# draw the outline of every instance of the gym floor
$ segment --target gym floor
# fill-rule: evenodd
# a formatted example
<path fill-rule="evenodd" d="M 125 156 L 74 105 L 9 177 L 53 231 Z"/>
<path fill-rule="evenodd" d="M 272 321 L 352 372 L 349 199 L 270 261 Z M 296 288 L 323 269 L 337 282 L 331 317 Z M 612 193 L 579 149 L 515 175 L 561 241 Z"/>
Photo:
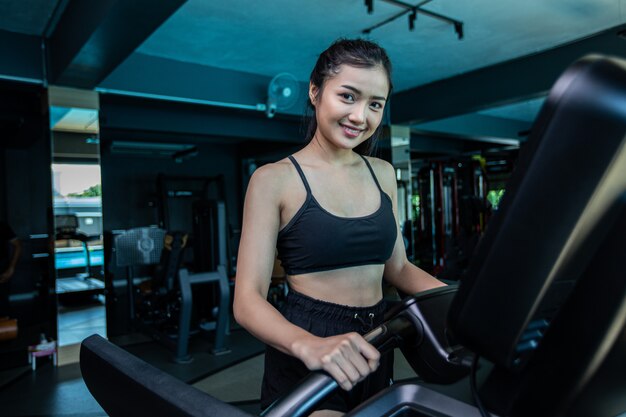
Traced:
<path fill-rule="evenodd" d="M 208 353 L 210 341 L 198 336 L 190 342 L 190 351 L 195 359 L 189 364 L 181 365 L 170 362 L 171 352 L 162 345 L 147 339 L 142 334 L 127 339 L 130 343 L 124 347 L 135 355 L 188 383 L 197 385 L 199 389 L 218 397 L 226 393 L 237 393 L 240 397 L 221 397 L 232 402 L 243 401 L 242 408 L 257 414 L 259 385 L 255 387 L 252 381 L 261 379 L 249 375 L 260 375 L 262 368 L 257 365 L 261 363 L 264 346 L 243 330 L 235 330 L 227 338 L 232 351 L 226 355 L 215 356 Z M 0 372 L 0 416 L 102 416 L 106 415 L 90 394 L 82 379 L 78 362 L 79 345 L 74 344 L 61 347 L 59 353 L 59 367 L 54 367 L 51 361 L 45 358 L 39 358 L 35 372 L 27 367 Z M 247 377 L 239 379 L 243 374 Z M 237 388 L 232 388 L 235 383 Z"/>
<path fill-rule="evenodd" d="M 211 344 L 210 337 L 195 336 L 190 343 L 190 351 L 194 358 L 192 364 L 181 365 L 170 361 L 171 353 L 167 348 L 139 334 L 116 342 L 135 355 L 222 401 L 227 402 L 255 415 L 259 413 L 259 396 L 263 367 L 263 345 L 243 329 L 234 329 L 228 337 L 231 353 L 215 356 L 208 353 Z M 49 359 L 43 358 L 38 359 L 36 372 L 27 367 L 0 372 L 0 416 L 41 417 L 81 416 L 94 417 L 106 415 L 90 394 L 82 380 L 78 362 L 79 344 L 69 344 L 59 349 L 59 366 L 54 367 Z M 75 323 L 76 327 L 71 337 L 79 337 L 79 331 L 84 331 L 86 336 L 100 331 L 97 306 L 73 310 L 64 323 Z M 417 377 L 398 350 L 394 369 L 396 381 Z M 459 385 L 458 391 L 466 390 L 464 386 Z M 94 324 L 93 328 L 89 328 L 88 323 Z"/>
<path fill-rule="evenodd" d="M 106 338 L 106 316 L 104 296 L 100 295 L 93 298 L 91 302 L 75 306 L 67 305 L 59 305 L 58 314 L 58 324 L 59 346 L 65 346 L 80 343 L 83 339 L 92 334 L 96 333 Z"/>

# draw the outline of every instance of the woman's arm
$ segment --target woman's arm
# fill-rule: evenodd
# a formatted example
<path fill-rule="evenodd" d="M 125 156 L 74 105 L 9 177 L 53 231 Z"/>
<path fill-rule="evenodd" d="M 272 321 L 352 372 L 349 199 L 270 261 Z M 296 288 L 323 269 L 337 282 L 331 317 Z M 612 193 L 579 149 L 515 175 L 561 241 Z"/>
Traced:
<path fill-rule="evenodd" d="M 270 283 L 277 236 L 280 223 L 280 176 L 277 167 L 265 166 L 258 169 L 251 178 L 245 198 L 242 228 L 238 257 L 233 307 L 235 318 L 240 324 L 258 338 L 265 342 L 286 353 L 291 354 L 294 341 L 301 335 L 297 328 L 293 328 L 272 305 L 266 301 Z"/>
<path fill-rule="evenodd" d="M 289 174 L 288 167 L 276 163 L 260 167 L 251 178 L 245 198 L 241 238 L 238 257 L 233 309 L 236 321 L 259 339 L 281 351 L 298 358 L 311 370 L 322 369 L 330 373 L 344 389 L 349 390 L 352 386 L 378 367 L 379 352 L 356 333 L 325 338 L 317 337 L 286 320 L 267 300 L 267 296 L 270 283 L 278 231 L 280 226 L 281 193 L 285 188 L 283 184 Z"/>
<path fill-rule="evenodd" d="M 396 182 L 395 171 L 392 165 L 385 161 L 376 159 L 377 170 L 382 188 L 391 198 L 393 205 L 393 209 L 396 220 L 396 227 L 398 228 L 396 240 L 392 254 L 385 264 L 384 277 L 387 281 L 401 291 L 407 294 L 414 294 L 429 289 L 447 285 L 442 282 L 408 261 L 404 244 L 398 222 L 397 205 L 397 186 Z"/>

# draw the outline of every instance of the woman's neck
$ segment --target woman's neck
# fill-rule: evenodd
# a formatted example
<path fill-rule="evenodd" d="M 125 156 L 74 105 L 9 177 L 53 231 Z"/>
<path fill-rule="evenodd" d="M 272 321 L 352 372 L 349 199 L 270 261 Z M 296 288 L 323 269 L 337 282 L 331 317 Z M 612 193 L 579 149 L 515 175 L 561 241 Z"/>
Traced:
<path fill-rule="evenodd" d="M 329 165 L 338 166 L 350 165 L 354 163 L 358 157 L 357 153 L 351 149 L 339 148 L 332 145 L 319 136 L 317 131 L 310 143 L 302 150 L 304 154 L 321 162 L 323 162 Z"/>

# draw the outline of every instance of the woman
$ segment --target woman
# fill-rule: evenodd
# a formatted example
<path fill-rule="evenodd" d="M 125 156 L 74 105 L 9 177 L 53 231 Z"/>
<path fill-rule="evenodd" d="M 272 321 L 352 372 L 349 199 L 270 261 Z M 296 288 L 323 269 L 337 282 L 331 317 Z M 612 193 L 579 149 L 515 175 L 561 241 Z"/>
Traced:
<path fill-rule="evenodd" d="M 264 409 L 312 370 L 322 369 L 330 374 L 343 389 L 321 405 L 315 416 L 339 416 L 387 386 L 392 375 L 392 358 L 383 358 L 361 335 L 380 323 L 385 309 L 382 287 L 382 277 L 403 292 L 412 294 L 444 284 L 407 261 L 397 219 L 395 170 L 388 162 L 367 156 L 380 130 L 384 108 L 391 91 L 391 64 L 384 50 L 375 43 L 363 40 L 338 40 L 321 54 L 310 77 L 309 98 L 314 114 L 309 131 L 310 141 L 305 147 L 288 158 L 259 168 L 252 177 L 246 195 L 235 291 L 234 312 L 237 322 L 267 344 L 261 405 Z M 290 291 L 280 313 L 266 300 L 276 247 L 286 273 Z"/>

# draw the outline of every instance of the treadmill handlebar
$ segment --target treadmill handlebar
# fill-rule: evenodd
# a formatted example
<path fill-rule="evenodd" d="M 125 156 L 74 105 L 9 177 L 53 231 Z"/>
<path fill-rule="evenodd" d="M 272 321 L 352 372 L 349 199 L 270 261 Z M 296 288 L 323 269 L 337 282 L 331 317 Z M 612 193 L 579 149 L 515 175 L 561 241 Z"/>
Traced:
<path fill-rule="evenodd" d="M 450 339 L 446 328 L 445 319 L 450 304 L 457 291 L 456 285 L 431 289 L 403 299 L 389 310 L 383 323 L 364 335 L 365 339 L 383 354 L 399 347 L 415 371 L 426 381 L 445 383 L 455 382 L 469 373 L 469 368 L 465 359 L 468 353 Z M 265 417 L 306 417 L 315 410 L 319 404 L 339 387 L 336 381 L 324 371 L 315 371 L 306 377 L 292 390 L 269 406 L 260 416 Z"/>
<path fill-rule="evenodd" d="M 306 377 L 290 392 L 285 396 L 277 400 L 260 415 L 266 417 L 298 417 L 307 416 L 314 411 L 316 407 L 338 388 L 338 384 L 330 375 L 323 371 L 314 371 Z M 397 348 L 407 338 L 414 338 L 416 330 L 413 321 L 400 311 L 398 315 L 388 320 L 364 335 L 365 340 L 375 347 L 383 354 Z"/>

